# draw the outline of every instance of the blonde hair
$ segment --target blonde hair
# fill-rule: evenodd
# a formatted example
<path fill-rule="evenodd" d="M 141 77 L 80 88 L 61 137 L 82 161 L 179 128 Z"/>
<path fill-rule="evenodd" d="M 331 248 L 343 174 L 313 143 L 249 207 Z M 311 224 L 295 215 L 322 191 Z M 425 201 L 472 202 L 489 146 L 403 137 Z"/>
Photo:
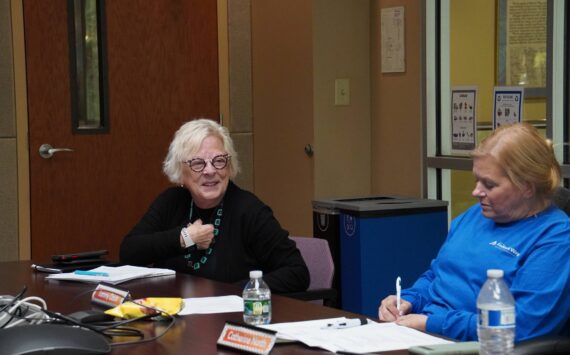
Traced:
<path fill-rule="evenodd" d="M 235 178 L 239 170 L 239 164 L 238 157 L 233 145 L 233 142 L 227 129 L 216 122 L 210 119 L 201 118 L 187 122 L 178 129 L 169 147 L 168 153 L 163 163 L 163 171 L 172 183 L 177 184 L 181 184 L 182 166 L 182 162 L 195 154 L 199 149 L 203 141 L 208 137 L 213 136 L 219 138 L 222 142 L 225 150 L 231 157 L 228 163 L 229 174 L 231 179 Z"/>
<path fill-rule="evenodd" d="M 484 139 L 481 143 L 472 153 L 472 157 L 491 156 L 495 158 L 513 184 L 520 189 L 529 184 L 534 186 L 537 197 L 549 200 L 560 183 L 560 166 L 556 159 L 551 141 L 540 136 L 539 132 L 532 125 L 525 123 L 501 126 L 488 137 Z"/>

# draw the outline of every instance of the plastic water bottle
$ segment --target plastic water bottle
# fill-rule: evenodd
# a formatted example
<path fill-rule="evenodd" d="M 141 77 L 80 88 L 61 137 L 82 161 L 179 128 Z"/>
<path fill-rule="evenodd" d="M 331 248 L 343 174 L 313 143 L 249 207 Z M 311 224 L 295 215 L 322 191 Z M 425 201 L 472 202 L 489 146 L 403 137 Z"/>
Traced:
<path fill-rule="evenodd" d="M 244 307 L 243 318 L 245 323 L 253 325 L 265 324 L 269 324 L 271 320 L 271 292 L 269 288 L 262 278 L 263 274 L 261 270 L 250 271 L 250 280 L 246 285 L 243 292 Z"/>
<path fill-rule="evenodd" d="M 515 301 L 508 287 L 503 279 L 504 271 L 497 269 L 489 269 L 487 272 L 487 280 L 481 289 L 477 299 L 478 319 L 478 337 L 480 345 L 480 354 L 509 354 L 513 351 L 515 334 Z"/>

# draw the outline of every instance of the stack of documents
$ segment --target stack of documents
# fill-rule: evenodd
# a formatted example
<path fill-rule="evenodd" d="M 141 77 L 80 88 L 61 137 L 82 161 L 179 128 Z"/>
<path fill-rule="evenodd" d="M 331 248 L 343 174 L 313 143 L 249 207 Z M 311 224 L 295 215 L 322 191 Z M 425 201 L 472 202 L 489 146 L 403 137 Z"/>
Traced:
<path fill-rule="evenodd" d="M 278 339 L 299 341 L 311 347 L 318 347 L 333 352 L 368 353 L 406 349 L 413 346 L 417 346 L 452 343 L 451 341 L 446 340 L 426 334 L 408 327 L 400 326 L 394 323 L 379 323 L 369 320 L 367 324 L 363 325 L 345 328 L 335 328 L 328 325 L 346 321 L 347 318 L 341 317 L 339 318 L 325 319 L 310 321 L 282 323 L 260 326 L 277 332 Z"/>
<path fill-rule="evenodd" d="M 52 274 L 46 277 L 47 279 L 58 280 L 80 281 L 81 282 L 96 283 L 103 282 L 111 284 L 119 284 L 130 280 L 151 277 L 175 275 L 175 271 L 169 269 L 155 268 L 141 267 L 126 265 L 118 267 L 101 266 L 86 272 L 82 271 L 78 271 L 66 273 Z"/>

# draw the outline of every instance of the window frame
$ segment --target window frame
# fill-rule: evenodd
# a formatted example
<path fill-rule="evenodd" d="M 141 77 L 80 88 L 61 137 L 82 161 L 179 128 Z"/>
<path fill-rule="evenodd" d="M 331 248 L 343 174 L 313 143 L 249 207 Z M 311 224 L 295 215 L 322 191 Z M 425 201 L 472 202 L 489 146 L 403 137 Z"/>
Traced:
<path fill-rule="evenodd" d="M 446 145 L 450 144 L 445 137 L 450 137 L 441 119 L 448 119 L 450 114 L 450 72 L 441 68 L 449 68 L 450 56 L 450 6 L 452 0 L 426 0 L 423 4 L 424 37 L 422 45 L 423 53 L 423 116 L 422 121 L 424 129 L 423 185 L 424 195 L 430 198 L 451 201 L 451 170 L 471 171 L 473 162 L 470 157 L 443 155 L 441 151 L 450 151 Z M 546 136 L 555 142 L 555 153 L 560 163 L 564 186 L 568 187 L 570 180 L 570 172 L 568 139 L 570 135 L 570 125 L 568 115 L 568 104 L 570 97 L 568 86 L 570 79 L 566 33 L 570 10 L 563 0 L 547 0 L 547 59 Z M 478 131 L 482 127 L 478 125 Z"/>

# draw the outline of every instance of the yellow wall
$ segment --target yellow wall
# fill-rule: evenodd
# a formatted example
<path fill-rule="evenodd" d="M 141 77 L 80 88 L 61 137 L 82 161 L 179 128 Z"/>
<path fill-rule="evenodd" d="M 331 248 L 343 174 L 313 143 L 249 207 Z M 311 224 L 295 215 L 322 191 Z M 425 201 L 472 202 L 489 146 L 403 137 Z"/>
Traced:
<path fill-rule="evenodd" d="M 495 19 L 495 0 L 480 0 L 478 1 L 451 1 L 450 12 L 450 74 L 451 86 L 469 86 L 474 85 L 478 86 L 477 109 L 478 122 L 492 122 L 492 104 L 493 88 L 495 84 Z"/>
<path fill-rule="evenodd" d="M 496 80 L 497 56 L 497 33 L 496 29 L 497 9 L 495 0 L 464 1 L 460 0 L 452 0 L 450 8 L 450 76 L 451 86 L 478 86 L 477 109 L 477 119 L 480 124 L 492 125 L 493 101 L 493 92 L 494 86 L 498 85 Z M 461 171 L 452 171 L 451 180 L 452 217 L 456 216 L 476 201 L 470 194 L 473 187 L 473 178 L 469 172 Z M 544 98 L 525 98 L 523 110 L 523 120 L 543 120 L 546 116 L 546 103 Z M 478 130 L 478 142 L 488 135 L 489 131 Z"/>
<path fill-rule="evenodd" d="M 493 89 L 496 84 L 497 59 L 496 0 L 488 0 L 468 1 L 457 0 L 451 1 L 450 20 L 450 77 L 452 86 L 467 85 L 478 85 L 478 122 L 485 123 L 492 123 L 493 97 Z M 523 116 L 525 120 L 537 120 L 546 118 L 546 105 L 544 99 L 528 98 L 525 100 Z"/>
<path fill-rule="evenodd" d="M 478 86 L 476 111 L 478 123 L 492 124 L 493 105 L 492 100 L 495 81 L 495 52 L 496 42 L 495 19 L 495 0 L 482 0 L 478 1 L 451 1 L 450 12 L 450 86 Z M 451 207 L 452 219 L 477 201 L 470 194 L 473 187 L 473 178 L 470 171 L 451 171 Z"/>

